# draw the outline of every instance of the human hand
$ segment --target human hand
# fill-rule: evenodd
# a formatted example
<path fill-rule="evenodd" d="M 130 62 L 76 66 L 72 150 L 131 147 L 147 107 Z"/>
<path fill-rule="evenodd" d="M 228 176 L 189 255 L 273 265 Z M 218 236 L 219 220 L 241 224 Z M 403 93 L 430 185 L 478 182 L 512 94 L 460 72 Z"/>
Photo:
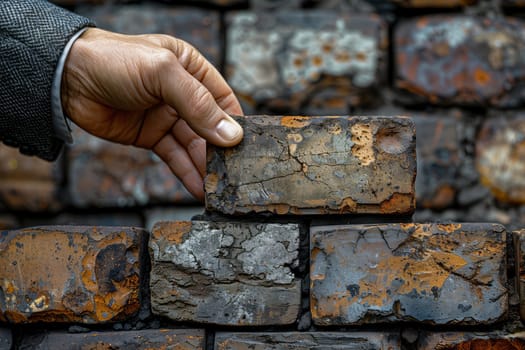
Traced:
<path fill-rule="evenodd" d="M 79 126 L 91 134 L 112 141 L 153 150 L 170 168 L 196 198 L 204 199 L 203 178 L 205 174 L 205 140 L 216 145 L 226 147 L 236 145 L 242 138 L 242 128 L 227 114 L 242 115 L 242 109 L 231 89 L 217 71 L 195 48 L 183 41 L 167 35 L 148 35 L 132 36 L 118 34 L 94 28 L 90 28 L 75 41 L 65 65 L 62 81 L 61 97 L 65 113 Z"/>

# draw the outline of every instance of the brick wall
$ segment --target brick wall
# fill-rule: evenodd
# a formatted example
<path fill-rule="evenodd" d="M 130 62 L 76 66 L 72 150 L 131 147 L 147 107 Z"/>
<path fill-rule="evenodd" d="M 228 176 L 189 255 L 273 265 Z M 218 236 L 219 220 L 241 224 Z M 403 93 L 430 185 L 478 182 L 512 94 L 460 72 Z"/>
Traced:
<path fill-rule="evenodd" d="M 0 349 L 525 349 L 525 179 L 525 113 L 525 5 L 519 1 L 455 0 L 329 0 L 325 1 L 215 0 L 158 2 L 65 0 L 55 2 L 95 20 L 100 27 L 127 33 L 164 32 L 192 42 L 223 72 L 251 118 L 240 120 L 250 141 L 230 150 L 209 147 L 205 207 L 194 201 L 161 161 L 148 152 L 107 143 L 74 129 L 75 142 L 54 164 L 27 157 L 0 145 L 0 317 Z M 329 115 L 341 117 L 293 117 L 289 115 Z"/>

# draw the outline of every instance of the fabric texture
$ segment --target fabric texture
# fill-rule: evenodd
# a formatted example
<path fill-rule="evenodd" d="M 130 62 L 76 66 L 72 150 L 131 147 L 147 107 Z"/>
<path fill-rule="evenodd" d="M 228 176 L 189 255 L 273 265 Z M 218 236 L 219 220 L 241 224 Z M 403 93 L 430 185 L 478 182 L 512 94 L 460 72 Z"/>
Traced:
<path fill-rule="evenodd" d="M 0 0 L 0 138 L 5 144 L 19 148 L 22 153 L 29 155 L 35 155 L 47 160 L 54 160 L 59 155 L 63 142 L 57 135 L 53 127 L 51 100 L 51 92 L 53 77 L 60 56 L 69 39 L 82 28 L 94 25 L 89 19 L 74 14 L 42 0 Z"/>

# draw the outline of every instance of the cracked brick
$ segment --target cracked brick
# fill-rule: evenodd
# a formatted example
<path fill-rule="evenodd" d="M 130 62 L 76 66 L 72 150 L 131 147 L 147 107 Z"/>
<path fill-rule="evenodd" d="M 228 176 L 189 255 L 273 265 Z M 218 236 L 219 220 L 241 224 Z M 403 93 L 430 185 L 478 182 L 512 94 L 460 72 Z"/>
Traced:
<path fill-rule="evenodd" d="M 439 332 L 435 333 L 427 332 L 422 332 L 419 336 L 419 340 L 417 345 L 417 349 L 424 350 L 447 349 L 445 350 L 503 350 L 525 350 L 525 339 L 523 334 L 512 334 L 490 333 L 478 332 L 474 333 L 464 332 Z"/>
<path fill-rule="evenodd" d="M 154 226 L 149 244 L 152 263 L 151 279 L 150 283 L 152 311 L 156 314 L 178 321 L 188 321 L 227 325 L 283 325 L 295 322 L 300 308 L 300 279 L 296 278 L 291 269 L 298 266 L 299 228 L 296 224 L 229 223 L 195 221 L 159 222 Z"/>
<path fill-rule="evenodd" d="M 188 350 L 205 350 L 205 337 L 204 330 L 192 329 L 157 329 L 155 330 L 93 332 L 78 334 L 74 334 L 56 331 L 26 335 L 22 340 L 20 349 L 29 349 L 40 350 L 51 349 L 76 349 L 111 350 L 163 350 L 167 349 Z"/>
<path fill-rule="evenodd" d="M 343 333 L 331 332 L 308 332 L 300 333 L 296 332 L 272 333 L 251 333 L 247 332 L 241 333 L 232 333 L 220 332 L 215 335 L 215 350 L 255 350 L 278 349 L 284 350 L 311 349 L 327 349 L 354 350 L 358 349 L 377 350 L 401 350 L 400 341 L 398 333 L 381 331 L 383 332 L 347 332 Z"/>
<path fill-rule="evenodd" d="M 525 23 L 517 19 L 502 16 L 484 17 L 441 15 L 431 15 L 403 21 L 397 26 L 395 33 L 395 58 L 396 62 L 395 85 L 399 92 L 399 98 L 406 104 L 423 104 L 428 103 L 444 105 L 510 107 L 522 106 L 524 99 L 525 65 L 519 54 L 525 50 Z"/>
<path fill-rule="evenodd" d="M 393 321 L 414 321 L 431 324 L 488 324 L 505 319 L 508 308 L 508 296 L 505 265 L 506 258 L 505 229 L 502 225 L 465 223 L 461 224 L 394 224 L 372 225 L 322 226 L 311 228 L 311 309 L 313 322 L 318 325 L 349 325 Z"/>
<path fill-rule="evenodd" d="M 236 147 L 226 149 L 212 146 L 208 147 L 207 175 L 205 179 L 206 205 L 208 209 L 228 214 L 244 214 L 252 212 L 269 212 L 279 214 L 410 214 L 415 209 L 414 186 L 416 169 L 415 150 L 415 129 L 411 119 L 400 117 L 331 117 L 249 116 L 236 118 L 245 130 L 244 140 Z"/>
<path fill-rule="evenodd" d="M 380 83 L 385 81 L 387 40 L 386 27 L 381 18 L 375 15 L 351 15 L 323 10 L 310 11 L 292 10 L 283 10 L 272 12 L 238 12 L 227 16 L 226 78 L 241 101 L 246 112 L 261 109 L 281 113 L 332 114 L 348 114 L 349 106 L 377 104 L 380 94 L 376 91 Z"/>
<path fill-rule="evenodd" d="M 115 227 L 47 226 L 0 232 L 0 264 L 2 271 L 0 278 L 0 321 L 12 323 L 55 322 L 76 322 L 90 324 L 124 320 L 132 316 L 140 307 L 139 293 L 141 280 L 141 270 L 139 255 L 146 233 L 142 229 Z"/>

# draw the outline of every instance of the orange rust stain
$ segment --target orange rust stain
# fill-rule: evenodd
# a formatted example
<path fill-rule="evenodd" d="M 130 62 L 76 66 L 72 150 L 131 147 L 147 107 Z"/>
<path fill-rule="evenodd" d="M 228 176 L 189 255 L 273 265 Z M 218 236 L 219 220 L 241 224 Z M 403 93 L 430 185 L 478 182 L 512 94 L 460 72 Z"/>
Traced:
<path fill-rule="evenodd" d="M 351 126 L 351 132 L 352 136 L 351 139 L 354 144 L 351 150 L 353 155 L 359 160 L 362 165 L 367 166 L 375 161 L 375 154 L 373 146 L 374 140 L 373 132 L 372 127 L 368 124 L 363 124 L 357 123 Z"/>
<path fill-rule="evenodd" d="M 446 184 L 441 186 L 436 190 L 434 195 L 432 199 L 423 201 L 422 205 L 427 208 L 442 209 L 446 208 L 453 203 L 456 194 L 456 190 L 451 186 Z"/>
<path fill-rule="evenodd" d="M 312 58 L 312 64 L 315 66 L 321 66 L 323 62 L 323 59 L 321 57 L 317 56 L 316 56 Z"/>
<path fill-rule="evenodd" d="M 301 67 L 303 64 L 303 60 L 300 58 L 295 58 L 293 61 L 293 65 L 297 67 Z"/>
<path fill-rule="evenodd" d="M 323 52 L 328 53 L 329 53 L 333 50 L 333 46 L 329 44 L 323 44 L 322 47 Z"/>
<path fill-rule="evenodd" d="M 281 125 L 286 127 L 293 128 L 302 128 L 307 126 L 311 124 L 311 118 L 303 116 L 283 116 L 281 119 Z"/>
<path fill-rule="evenodd" d="M 327 205 L 327 200 L 323 199 L 309 199 L 305 200 L 305 203 L 309 205 L 309 206 L 318 207 L 322 207 Z"/>
<path fill-rule="evenodd" d="M 205 189 L 206 193 L 215 193 L 217 190 L 218 185 L 219 181 L 219 177 L 217 173 L 210 173 L 206 176 L 205 181 Z"/>
<path fill-rule="evenodd" d="M 458 231 L 461 230 L 462 226 L 460 223 L 455 223 L 457 224 L 439 224 L 435 225 L 437 226 L 439 230 L 449 233 L 453 233 Z"/>
<path fill-rule="evenodd" d="M 366 54 L 362 52 L 358 52 L 356 55 L 356 59 L 359 61 L 365 61 L 367 59 L 367 55 Z"/>
<path fill-rule="evenodd" d="M 346 197 L 348 198 L 344 198 L 340 205 L 340 212 L 343 213 L 355 213 L 357 210 L 357 202 L 350 197 Z"/>
<path fill-rule="evenodd" d="M 415 206 L 415 198 L 413 194 L 401 193 L 394 193 L 390 198 L 384 201 L 380 205 L 380 209 L 381 213 L 402 213 L 413 210 Z"/>
<path fill-rule="evenodd" d="M 157 240 L 161 239 L 165 239 L 170 242 L 177 244 L 181 244 L 183 242 L 184 236 L 188 234 L 191 231 L 192 225 L 191 221 L 166 221 L 157 223 L 153 229 L 152 236 Z"/>
<path fill-rule="evenodd" d="M 476 68 L 474 72 L 474 78 L 477 83 L 483 86 L 488 84 L 491 80 L 491 77 L 489 73 L 484 70 L 480 68 Z"/>
<path fill-rule="evenodd" d="M 462 342 L 458 344 L 451 345 L 446 347 L 446 349 L 451 350 L 525 350 L 525 340 L 517 338 L 511 339 L 503 339 L 476 339 Z"/>

